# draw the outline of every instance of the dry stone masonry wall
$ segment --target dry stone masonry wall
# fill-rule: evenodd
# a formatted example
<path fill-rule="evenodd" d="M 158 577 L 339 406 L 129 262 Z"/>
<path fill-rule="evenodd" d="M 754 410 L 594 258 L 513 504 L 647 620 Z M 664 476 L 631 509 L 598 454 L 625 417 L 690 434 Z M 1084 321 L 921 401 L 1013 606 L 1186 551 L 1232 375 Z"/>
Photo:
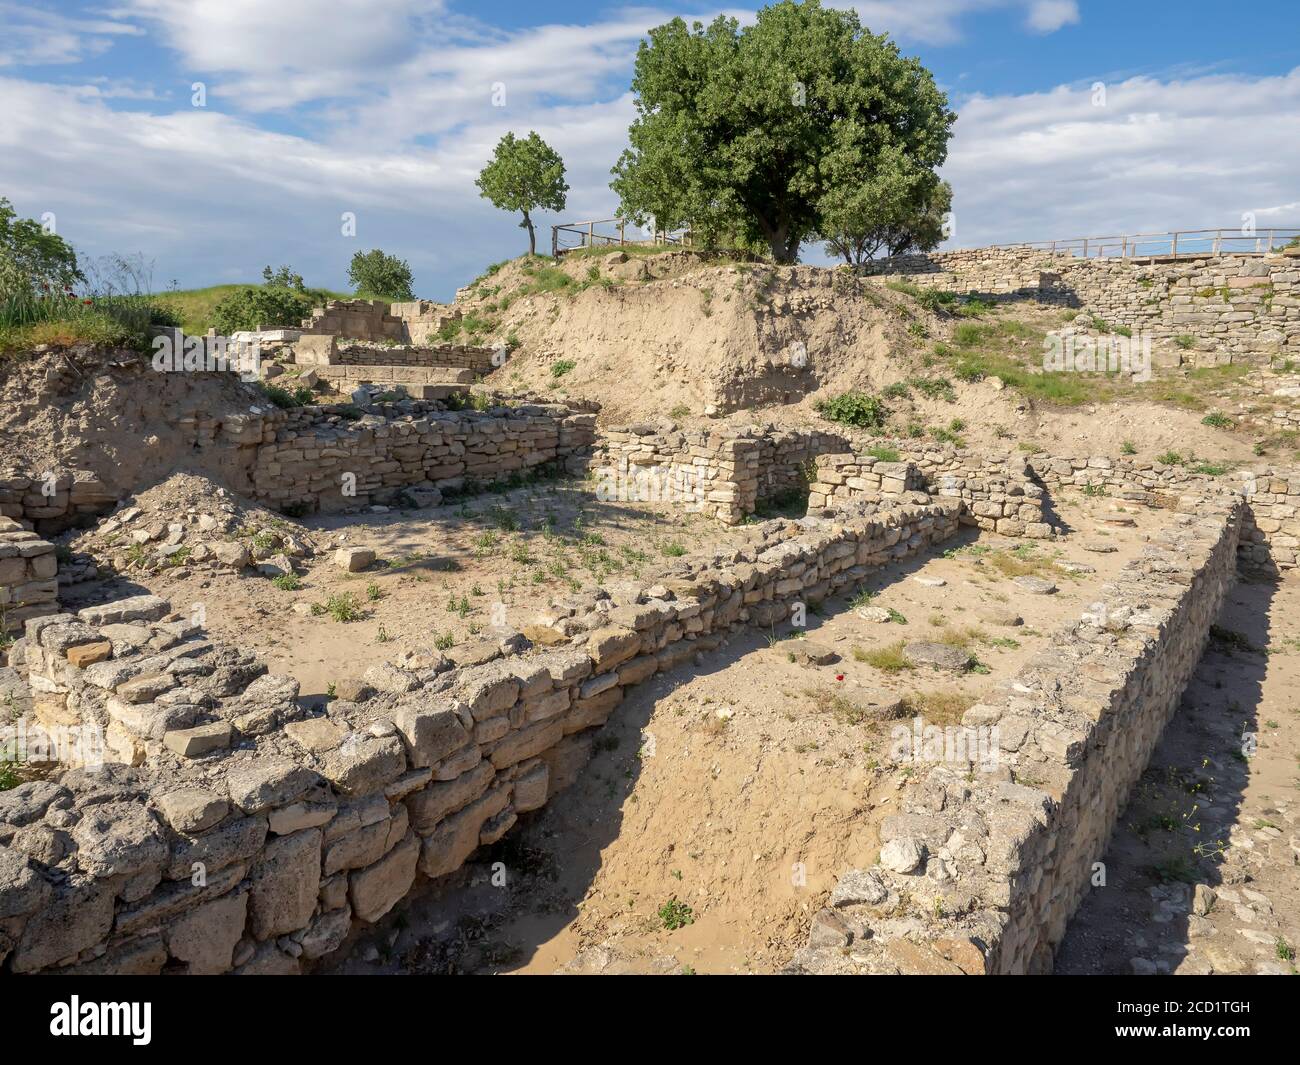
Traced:
<path fill-rule="evenodd" d="M 790 971 L 810 973 L 1044 973 L 1084 892 L 1088 890 L 1114 824 L 1191 676 L 1234 572 L 1241 504 L 1188 496 L 1180 505 L 1186 511 L 1127 566 L 1080 622 L 1058 633 L 1050 649 L 1037 654 L 1003 691 L 968 710 L 963 719 L 965 745 L 912 746 L 909 753 L 920 768 L 905 792 L 900 811 L 882 822 L 880 864 L 844 875 L 813 924 L 808 946 L 793 960 Z M 993 759 L 966 757 L 981 748 L 978 729 L 992 734 Z"/>
<path fill-rule="evenodd" d="M 57 578 L 58 564 L 55 546 L 8 517 L 0 517 L 0 637 L 22 631 L 26 620 L 57 611 Z"/>
<path fill-rule="evenodd" d="M 781 430 L 765 425 L 714 431 L 682 431 L 670 426 L 638 425 L 602 431 L 591 465 L 605 499 L 675 501 L 729 524 L 736 524 L 755 512 L 759 504 L 808 489 L 818 455 L 830 450 L 843 450 L 849 443 L 836 433 L 801 430 Z"/>
<path fill-rule="evenodd" d="M 434 492 L 449 488 L 459 489 L 547 464 L 581 460 L 595 441 L 595 415 L 571 407 L 548 404 L 527 404 L 451 412 L 438 402 L 406 401 L 399 404 L 382 404 L 364 415 L 347 406 L 316 406 L 288 409 L 260 408 L 246 414 L 222 416 L 193 415 L 177 422 L 198 465 L 217 469 L 235 491 L 269 505 L 328 510 L 390 502 L 406 489 Z M 14 471 L 0 472 L 0 515 L 31 524 L 40 532 L 55 532 L 107 511 L 119 496 L 88 472 L 55 470 L 51 475 Z"/>
<path fill-rule="evenodd" d="M 799 602 L 815 602 L 858 583 L 876 566 L 926 550 L 958 530 L 955 504 L 918 505 L 882 510 L 861 503 L 836 521 L 766 522 L 727 562 L 704 561 L 654 585 L 562 604 L 532 632 L 557 645 L 538 653 L 521 634 L 503 634 L 497 659 L 461 669 L 435 651 L 374 667 L 318 715 L 301 708 L 294 679 L 269 674 L 253 653 L 215 643 L 152 595 L 30 621 L 20 651 L 31 676 L 35 717 L 52 734 L 102 735 L 112 765 L 72 770 L 0 794 L 0 964 L 17 973 L 56 971 L 127 973 L 291 973 L 342 946 L 353 926 L 379 920 L 422 881 L 447 875 L 570 782 L 591 751 L 591 730 L 606 721 L 631 686 L 719 645 L 737 626 L 776 624 Z"/>
<path fill-rule="evenodd" d="M 1024 459 L 1006 455 L 987 455 L 946 445 L 920 445 L 908 440 L 889 449 L 898 453 L 903 461 L 887 461 L 869 455 L 839 454 L 822 455 L 816 462 L 816 480 L 811 487 L 810 506 L 834 506 L 847 501 L 863 499 L 873 501 L 919 490 L 939 500 L 961 502 L 962 522 L 1004 535 L 1043 539 L 1052 537 L 1054 529 L 1044 515 L 1045 492 Z"/>
<path fill-rule="evenodd" d="M 390 304 L 381 300 L 350 299 L 328 301 L 321 307 L 313 309 L 311 316 L 302 323 L 301 334 L 307 336 L 332 336 L 364 341 L 393 341 L 419 345 L 425 345 L 435 341 L 448 324 L 459 319 L 460 314 L 432 301 L 417 300 Z"/>
<path fill-rule="evenodd" d="M 1082 258 L 1065 253 L 1011 246 L 901 256 L 870 263 L 866 270 L 874 276 L 963 293 L 1003 299 L 1024 298 L 1076 307 L 1111 324 L 1158 338 L 1193 337 L 1220 361 L 1261 360 L 1300 353 L 1300 258 L 1287 254 L 1206 256 L 1202 258 L 1154 259 Z"/>

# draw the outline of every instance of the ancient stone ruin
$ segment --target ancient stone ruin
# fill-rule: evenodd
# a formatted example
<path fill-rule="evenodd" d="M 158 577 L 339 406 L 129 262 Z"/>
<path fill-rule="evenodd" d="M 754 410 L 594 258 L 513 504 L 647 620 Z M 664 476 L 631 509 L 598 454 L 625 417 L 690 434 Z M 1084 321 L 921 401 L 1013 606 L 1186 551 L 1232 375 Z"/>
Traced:
<path fill-rule="evenodd" d="M 46 769 L 0 792 L 0 966 L 9 973 L 299 973 L 348 964 L 402 913 L 460 905 L 480 861 L 571 797 L 623 712 L 663 702 L 676 687 L 737 664 L 757 677 L 793 669 L 825 688 L 822 707 L 845 722 L 916 726 L 918 745 L 870 770 L 873 801 L 852 808 L 871 859 L 819 868 L 819 889 L 795 885 L 797 942 L 770 968 L 791 973 L 1047 973 L 1168 724 L 1174 719 L 1236 580 L 1285 577 L 1300 553 L 1300 469 L 1264 462 L 1226 473 L 1127 455 L 1074 454 L 865 434 L 844 426 L 675 419 L 608 425 L 596 400 L 496 392 L 509 350 L 440 341 L 457 311 L 434 304 L 343 301 L 325 305 L 298 329 L 264 334 L 264 382 L 315 390 L 309 405 L 200 404 L 166 415 L 184 473 L 153 487 L 104 467 L 13 468 L 0 475 L 0 613 L 8 632 L 7 683 L 27 751 L 41 751 Z M 294 601 L 293 624 L 359 609 L 345 581 L 382 603 L 381 575 L 415 557 L 402 538 L 432 527 L 454 548 L 415 581 L 456 571 L 520 528 L 513 501 L 554 481 L 581 496 L 582 520 L 571 544 L 600 579 L 581 581 L 529 558 L 555 535 L 550 512 L 516 554 L 533 575 L 507 610 L 451 641 L 428 638 L 335 651 L 365 664 L 318 690 L 271 657 L 280 623 L 238 611 L 218 637 L 204 589 L 237 579 L 294 593 L 304 579 L 323 582 L 328 602 Z M 1300 341 L 1295 259 L 1237 257 L 1137 266 L 990 249 L 881 263 L 879 273 L 945 289 L 1066 301 L 1174 335 L 1193 331 L 1227 360 L 1289 354 Z M 921 752 L 923 676 L 959 685 L 965 695 L 933 755 Z M 708 894 L 659 901 L 660 933 L 708 916 Z M 815 624 L 900 636 L 897 648 L 828 644 Z M 644 560 L 666 514 L 701 542 Z M 692 742 L 704 751 L 742 706 L 705 714 Z M 630 573 L 589 521 L 633 529 L 621 555 L 641 567 Z M 886 597 L 899 587 L 932 597 L 909 621 Z M 98 371 L 125 389 L 148 370 L 104 362 Z M 983 627 L 952 635 L 964 594 Z M 474 592 L 450 590 L 448 616 L 467 616 Z M 770 813 L 787 820 L 798 805 L 794 782 Z M 934 564 L 971 566 L 967 581 L 931 573 Z M 98 600 L 85 589 L 107 578 L 118 593 Z M 1042 630 L 1021 624 L 1029 603 L 1042 614 Z M 1079 601 L 1051 606 L 1064 581 Z M 774 859 L 765 884 L 789 879 Z M 860 771 L 851 757 L 827 772 Z"/>

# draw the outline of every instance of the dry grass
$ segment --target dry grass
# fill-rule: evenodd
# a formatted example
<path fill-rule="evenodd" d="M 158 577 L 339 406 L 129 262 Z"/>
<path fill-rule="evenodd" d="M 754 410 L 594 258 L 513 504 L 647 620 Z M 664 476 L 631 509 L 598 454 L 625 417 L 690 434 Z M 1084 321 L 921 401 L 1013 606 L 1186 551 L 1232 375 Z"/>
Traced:
<path fill-rule="evenodd" d="M 1022 576 L 1060 577 L 1062 572 L 1054 566 L 1054 558 L 1041 553 L 1032 545 L 1024 544 L 1010 549 L 1000 549 L 992 551 L 982 556 L 983 563 L 993 568 L 1004 577 L 1012 578 Z"/>
<path fill-rule="evenodd" d="M 961 650 L 970 650 L 971 647 L 988 643 L 989 638 L 986 632 L 979 626 L 970 625 L 958 628 L 947 628 L 941 633 L 936 635 L 939 642 Z"/>
<path fill-rule="evenodd" d="M 947 725 L 959 724 L 966 710 L 978 701 L 976 695 L 952 689 L 924 692 L 912 692 L 903 699 L 905 716 L 920 716 L 926 719 L 928 723 Z"/>
<path fill-rule="evenodd" d="M 888 673 L 895 673 L 915 668 L 904 652 L 904 641 L 900 640 L 894 643 L 866 649 L 855 646 L 851 652 L 855 661 L 864 663 Z"/>
<path fill-rule="evenodd" d="M 839 724 L 857 725 L 871 719 L 872 716 L 867 709 L 833 690 L 825 689 L 805 688 L 802 694 L 811 700 L 817 712 L 832 715 Z"/>

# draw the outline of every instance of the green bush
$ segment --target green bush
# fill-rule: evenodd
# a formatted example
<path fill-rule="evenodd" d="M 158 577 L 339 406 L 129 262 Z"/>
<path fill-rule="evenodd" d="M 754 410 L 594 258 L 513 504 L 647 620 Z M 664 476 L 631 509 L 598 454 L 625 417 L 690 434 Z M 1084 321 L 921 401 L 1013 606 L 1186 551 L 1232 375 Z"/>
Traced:
<path fill-rule="evenodd" d="M 225 335 L 244 330 L 293 327 L 309 315 L 313 307 L 332 297 L 326 291 L 306 288 L 302 276 L 283 265 L 275 272 L 268 266 L 263 269 L 263 285 L 242 287 L 217 303 L 212 312 L 213 324 L 218 332 Z"/>
<path fill-rule="evenodd" d="M 815 406 L 816 411 L 827 419 L 861 428 L 877 429 L 883 426 L 888 416 L 888 410 L 879 398 L 862 392 L 850 391 L 829 399 L 818 400 Z"/>
<path fill-rule="evenodd" d="M 258 387 L 272 404 L 281 409 L 287 409 L 309 405 L 314 401 L 314 395 L 311 389 L 305 386 L 299 386 L 291 390 L 278 385 L 267 383 L 259 383 Z"/>

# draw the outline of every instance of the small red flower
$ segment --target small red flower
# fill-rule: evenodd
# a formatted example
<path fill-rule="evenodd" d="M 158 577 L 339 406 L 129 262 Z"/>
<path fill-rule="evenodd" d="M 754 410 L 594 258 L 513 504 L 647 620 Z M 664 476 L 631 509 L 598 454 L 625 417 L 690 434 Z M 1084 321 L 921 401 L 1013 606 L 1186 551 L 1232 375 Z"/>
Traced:
<path fill-rule="evenodd" d="M 92 305 L 94 300 L 87 298 L 82 301 L 84 305 Z"/>
<path fill-rule="evenodd" d="M 842 681 L 846 678 L 844 674 L 837 674 L 836 676 L 836 680 L 838 681 Z"/>

